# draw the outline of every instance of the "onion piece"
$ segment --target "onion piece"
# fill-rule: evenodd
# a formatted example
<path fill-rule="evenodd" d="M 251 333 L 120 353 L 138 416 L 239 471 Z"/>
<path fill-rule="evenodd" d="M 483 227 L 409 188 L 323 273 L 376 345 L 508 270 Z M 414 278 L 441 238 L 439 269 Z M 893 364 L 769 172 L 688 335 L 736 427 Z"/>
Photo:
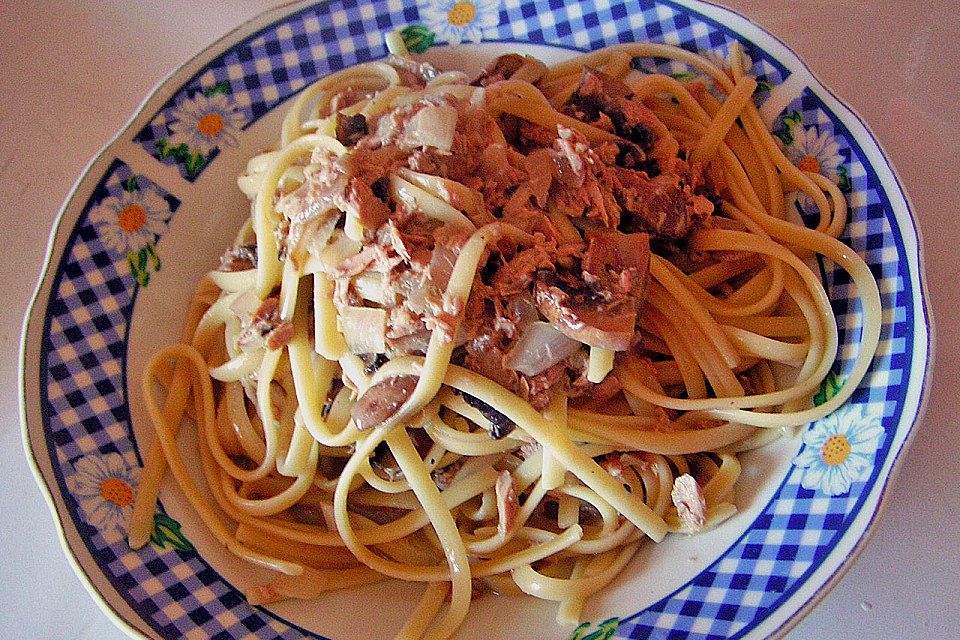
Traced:
<path fill-rule="evenodd" d="M 319 259 L 322 266 L 322 270 L 328 273 L 333 273 L 338 265 L 348 258 L 358 253 L 361 249 L 361 243 L 348 237 L 342 232 L 337 230 L 328 243 L 319 253 Z"/>
<path fill-rule="evenodd" d="M 515 322 L 517 327 L 521 329 L 534 322 L 538 321 L 540 317 L 529 292 L 524 292 L 509 298 L 507 306 L 507 315 L 509 319 Z"/>
<path fill-rule="evenodd" d="M 492 217 L 487 211 L 482 194 L 478 191 L 453 180 L 414 171 L 405 167 L 400 167 L 397 172 L 402 178 L 426 191 L 432 195 L 443 200 L 456 209 L 465 213 L 470 220 L 478 226 L 494 221 Z"/>
<path fill-rule="evenodd" d="M 230 310 L 239 318 L 245 322 L 249 322 L 261 305 L 263 303 L 253 290 L 246 290 L 237 297 L 229 306 Z"/>
<path fill-rule="evenodd" d="M 445 290 L 453 271 L 458 255 L 458 251 L 452 246 L 448 244 L 440 244 L 433 249 L 428 271 L 430 281 L 441 291 Z"/>
<path fill-rule="evenodd" d="M 435 196 L 429 192 L 395 174 L 390 176 L 390 183 L 389 194 L 392 199 L 431 218 L 437 219 L 446 224 L 472 231 L 476 229 L 476 225 L 463 213 L 442 199 Z"/>
<path fill-rule="evenodd" d="M 561 333 L 548 322 L 537 321 L 530 324 L 523 332 L 517 342 L 503 358 L 503 364 L 505 368 L 514 370 L 529 376 L 535 376 L 557 363 L 563 361 L 578 350 L 581 344 Z"/>
<path fill-rule="evenodd" d="M 383 353 L 386 349 L 385 342 L 386 312 L 382 309 L 348 306 L 341 309 L 338 316 L 339 327 L 344 336 L 349 351 L 354 354 Z"/>
<path fill-rule="evenodd" d="M 394 300 L 389 299 L 389 293 L 383 274 L 371 272 L 366 272 L 360 274 L 353 279 L 354 286 L 358 294 L 364 299 L 376 303 L 380 305 L 393 304 Z"/>
<path fill-rule="evenodd" d="M 447 152 L 451 151 L 457 120 L 457 112 L 455 108 L 449 105 L 427 105 L 416 112 L 404 127 L 401 145 L 414 148 L 421 147 L 433 147 L 441 151 Z"/>

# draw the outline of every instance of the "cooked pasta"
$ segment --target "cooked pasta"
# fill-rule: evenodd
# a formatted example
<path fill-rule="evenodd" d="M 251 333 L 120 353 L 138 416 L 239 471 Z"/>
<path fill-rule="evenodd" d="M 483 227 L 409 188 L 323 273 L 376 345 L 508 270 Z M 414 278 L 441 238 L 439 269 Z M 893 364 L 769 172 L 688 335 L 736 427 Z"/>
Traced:
<path fill-rule="evenodd" d="M 471 599 L 486 592 L 530 595 L 556 602 L 558 623 L 576 625 L 585 601 L 625 569 L 644 540 L 710 529 L 732 516 L 740 453 L 830 413 L 848 399 L 868 368 L 878 342 L 881 309 L 877 284 L 860 256 L 836 239 L 846 224 L 846 202 L 831 182 L 791 165 L 759 117 L 743 52 L 734 47 L 727 69 L 678 47 L 649 43 L 616 45 L 549 67 L 529 56 L 501 55 L 475 80 L 412 59 L 393 35 L 390 58 L 336 72 L 302 91 L 283 121 L 278 147 L 252 158 L 237 183 L 252 203 L 250 217 L 221 261 L 198 285 L 180 343 L 157 353 L 144 372 L 145 405 L 156 429 L 130 531 L 131 546 L 146 544 L 161 476 L 168 470 L 219 543 L 241 558 L 276 571 L 274 580 L 246 588 L 248 601 L 263 604 L 392 579 L 424 584 L 423 597 L 396 638 L 450 638 L 467 615 Z M 838 356 L 838 330 L 828 296 L 808 261 L 816 253 L 848 272 L 862 301 L 859 351 L 841 391 L 818 407 L 810 400 Z M 205 491 L 195 483 L 178 447 L 177 433 L 184 419 L 195 425 Z M 638 71 L 634 60 L 652 57 L 684 62 L 701 75 L 689 82 Z M 815 230 L 788 219 L 785 193 L 806 193 L 821 211 Z"/>

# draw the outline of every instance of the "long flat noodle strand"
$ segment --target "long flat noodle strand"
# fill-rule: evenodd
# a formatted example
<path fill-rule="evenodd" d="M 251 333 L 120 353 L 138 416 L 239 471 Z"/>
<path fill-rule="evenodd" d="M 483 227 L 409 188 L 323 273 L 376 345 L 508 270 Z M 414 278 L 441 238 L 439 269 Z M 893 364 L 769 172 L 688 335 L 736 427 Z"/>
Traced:
<path fill-rule="evenodd" d="M 299 96 L 285 116 L 281 128 L 281 145 L 285 146 L 303 134 L 302 123 L 304 108 L 324 92 L 328 92 L 333 88 L 372 89 L 380 85 L 387 87 L 401 84 L 397 70 L 388 64 L 380 62 L 371 62 L 357 65 L 334 73 L 313 84 Z"/>
<path fill-rule="evenodd" d="M 813 199 L 821 213 L 829 212 L 829 205 L 826 198 L 820 188 L 788 159 L 776 145 L 772 136 L 767 132 L 756 107 L 752 104 L 747 104 L 744 109 L 743 116 L 745 127 L 751 138 L 761 143 L 762 147 L 784 178 L 801 189 Z M 821 221 L 816 230 L 824 233 L 829 226 L 829 216 L 821 215 Z"/>
<path fill-rule="evenodd" d="M 301 156 L 312 153 L 316 148 L 324 148 L 338 155 L 346 154 L 346 149 L 336 140 L 325 135 L 312 134 L 298 138 L 285 146 L 264 172 L 262 183 L 254 202 L 254 227 L 257 243 L 257 294 L 262 299 L 266 298 L 275 285 L 279 282 L 282 268 L 278 254 L 279 250 L 274 232 L 276 224 L 274 202 L 276 186 L 285 170 Z"/>
<path fill-rule="evenodd" d="M 159 436 L 156 436 L 150 447 L 139 484 L 133 512 L 130 519 L 128 531 L 128 541 L 131 548 L 140 549 L 148 543 L 153 531 L 155 510 L 161 482 L 167 466 L 162 446 L 158 441 Z M 178 427 L 188 401 L 190 382 L 190 372 L 186 365 L 178 359 L 174 369 L 173 379 L 167 390 L 167 396 L 160 419 L 166 424 Z M 145 377 L 149 377 L 149 368 Z"/>
<path fill-rule="evenodd" d="M 749 209 L 745 211 L 775 239 L 812 250 L 825 256 L 849 273 L 856 287 L 862 302 L 864 319 L 860 342 L 860 351 L 844 386 L 840 393 L 843 398 L 839 401 L 835 402 L 833 397 L 827 404 L 833 408 L 819 416 L 827 415 L 841 405 L 853 392 L 868 369 L 879 342 L 882 307 L 878 286 L 869 268 L 860 256 L 850 248 L 832 237 L 765 215 L 757 215 Z"/>
<path fill-rule="evenodd" d="M 526 402 L 509 393 L 496 383 L 467 369 L 450 364 L 443 382 L 448 385 L 478 398 L 509 418 L 545 447 L 571 472 L 610 503 L 615 505 L 625 517 L 655 541 L 661 541 L 665 533 L 662 521 L 637 496 L 632 496 L 591 458 L 580 451 L 569 439 L 558 433 L 549 422 Z M 415 371 L 421 358 L 408 357 L 401 360 L 393 360 L 383 368 L 393 365 L 391 372 L 400 370 Z"/>
<path fill-rule="evenodd" d="M 433 480 L 425 470 L 407 433 L 401 429 L 394 429 L 387 435 L 386 440 L 400 467 L 427 514 L 441 542 L 450 569 L 451 581 L 451 600 L 446 615 L 424 634 L 424 639 L 447 638 L 453 634 L 465 618 L 470 602 L 472 589 L 470 565 L 464 545 L 452 515 L 442 500 L 440 493 Z"/>
<path fill-rule="evenodd" d="M 221 477 L 224 494 L 238 508 L 249 514 L 257 516 L 268 516 L 277 514 L 289 508 L 298 502 L 312 485 L 314 475 L 317 452 L 315 443 L 311 450 L 310 459 L 313 466 L 296 478 L 289 488 L 274 496 L 260 499 L 250 499 L 239 496 L 233 488 L 231 479 L 224 473 Z"/>
<path fill-rule="evenodd" d="M 754 79 L 746 77 L 739 81 L 704 132 L 701 138 L 691 155 L 691 162 L 707 162 L 712 158 L 720 142 L 725 138 L 728 131 L 733 125 L 746 104 L 752 97 L 757 85 Z"/>
<path fill-rule="evenodd" d="M 249 604 L 255 606 L 269 604 L 286 598 L 316 599 L 331 591 L 347 589 L 375 583 L 385 580 L 383 576 L 365 567 L 357 567 L 339 570 L 321 570 L 305 567 L 301 574 L 293 576 L 282 574 L 278 576 L 269 584 L 255 586 L 246 590 L 245 595 Z"/>
<path fill-rule="evenodd" d="M 728 300 L 718 298 L 709 293 L 693 276 L 688 276 L 671 263 L 659 257 L 650 256 L 652 260 L 658 264 L 658 268 L 662 268 L 670 272 L 690 293 L 694 300 L 700 304 L 713 314 L 724 316 L 724 322 L 727 318 L 734 317 L 754 316 L 772 307 L 783 293 L 784 268 L 780 260 L 771 260 L 768 264 L 773 274 L 772 281 L 763 296 L 746 304 L 733 304 Z"/>
<path fill-rule="evenodd" d="M 695 430 L 667 432 L 651 430 L 643 430 L 628 426 L 607 423 L 602 414 L 593 414 L 589 412 L 572 412 L 570 418 L 571 425 L 581 430 L 598 435 L 628 450 L 649 452 L 667 455 L 685 455 L 699 451 L 719 449 L 738 441 L 754 432 L 754 427 L 733 423 L 724 423 L 718 426 Z M 618 374 L 621 379 L 628 381 L 626 384 L 634 385 L 630 377 L 624 374 Z"/>
<path fill-rule="evenodd" d="M 781 403 L 812 390 L 826 374 L 832 364 L 838 345 L 837 330 L 830 303 L 817 278 L 804 263 L 782 246 L 761 238 L 741 232 L 720 230 L 699 231 L 691 242 L 694 249 L 706 251 L 742 249 L 748 245 L 751 250 L 777 258 L 790 265 L 801 279 L 814 300 L 821 313 L 826 332 L 825 356 L 813 374 L 789 389 L 770 393 L 740 397 L 689 400 L 672 398 L 644 393 L 641 397 L 673 409 L 711 411 L 715 417 L 760 426 L 783 426 L 772 422 L 800 424 L 810 421 L 800 418 L 800 413 L 776 416 L 764 415 L 761 419 L 751 412 L 728 413 L 728 409 L 764 406 Z M 755 424 L 758 419 L 764 424 Z"/>
<path fill-rule="evenodd" d="M 513 577 L 518 586 L 526 593 L 543 599 L 552 600 L 560 602 L 582 594 L 587 595 L 594 593 L 607 584 L 615 577 L 630 560 L 639 546 L 635 543 L 623 548 L 616 553 L 614 561 L 604 570 L 591 575 L 582 576 L 577 578 L 563 579 L 548 577 L 538 572 L 528 565 L 513 570 Z"/>
<path fill-rule="evenodd" d="M 335 432 L 324 417 L 322 401 L 327 398 L 336 372 L 336 362 L 321 356 L 315 359 L 309 340 L 308 301 L 311 295 L 305 286 L 301 289 L 293 318 L 294 336 L 287 346 L 300 413 L 306 427 L 316 441 L 326 446 L 338 446 L 350 444 L 354 438 L 354 433 L 346 429 Z"/>
<path fill-rule="evenodd" d="M 708 394 L 703 371 L 699 366 L 694 355 L 690 352 L 687 342 L 682 339 L 675 327 L 659 310 L 650 305 L 650 308 L 644 310 L 642 317 L 642 325 L 660 337 L 668 347 L 681 376 L 687 398 L 707 398 Z M 664 394 L 661 387 L 656 393 Z"/>
<path fill-rule="evenodd" d="M 436 617 L 445 599 L 451 593 L 449 584 L 442 582 L 427 583 L 426 589 L 415 609 L 409 615 L 407 621 L 395 637 L 395 640 L 414 640 L 423 637 L 429 625 Z"/>
<path fill-rule="evenodd" d="M 248 269 L 248 270 L 232 272 L 216 271 L 208 272 L 206 277 L 222 291 L 229 293 L 235 293 L 251 289 L 255 286 L 257 269 Z"/>
<path fill-rule="evenodd" d="M 742 164 L 759 199 L 757 204 L 776 217 L 784 218 L 784 204 L 781 184 L 776 170 L 766 153 L 759 149 L 740 126 L 732 125 L 724 140 Z M 711 117 L 715 118 L 722 104 L 709 91 L 695 96 L 700 104 Z"/>
<path fill-rule="evenodd" d="M 693 358 L 709 384 L 714 395 L 722 397 L 740 396 L 744 395 L 744 390 L 734 372 L 743 360 L 741 353 L 734 348 L 738 361 L 732 366 L 726 364 L 722 357 L 708 340 L 699 326 L 683 314 L 675 313 L 673 300 L 665 296 L 656 296 L 657 300 L 651 299 L 667 322 L 674 326 L 676 336 Z M 723 337 L 729 340 L 728 335 Z M 734 342 L 730 341 L 732 348 Z"/>
<path fill-rule="evenodd" d="M 154 397 L 151 377 L 147 375 L 144 379 L 144 394 L 147 410 L 157 432 L 157 441 L 161 444 L 167 464 L 190 503 L 206 525 L 222 545 L 239 556 L 259 564 L 290 575 L 297 575 L 303 569 L 299 565 L 267 556 L 237 543 L 220 518 L 212 511 L 193 481 L 185 464 L 177 451 L 173 433 Z M 201 421 L 213 422 L 212 405 L 213 401 L 209 378 L 206 374 L 206 365 L 201 356 L 195 349 L 183 344 L 169 347 L 155 354 L 146 368 L 147 373 L 156 369 L 158 361 L 171 357 L 182 358 L 194 368 L 194 382 L 200 386 L 203 403 L 211 408 L 202 414 Z"/>
<path fill-rule="evenodd" d="M 148 543 L 153 531 L 155 510 L 161 483 L 167 467 L 161 444 L 155 440 L 148 450 L 128 527 L 128 543 L 132 549 L 140 549 Z M 174 425 L 175 436 L 189 401 L 190 376 L 188 367 L 178 359 L 175 363 L 171 380 L 167 386 L 167 392 L 163 412 L 163 418 L 166 424 Z M 203 279 L 196 287 L 188 316 L 181 331 L 181 342 L 188 342 L 195 332 L 200 321 L 205 314 L 204 305 L 196 304 L 196 300 L 207 285 L 207 279 Z M 145 378 L 149 376 L 153 369 L 146 369 Z M 164 359 L 157 359 L 159 365 Z"/>
<path fill-rule="evenodd" d="M 579 55 L 551 67 L 543 79 L 548 82 L 565 75 L 576 74 L 585 66 L 596 67 L 603 66 L 611 56 L 620 53 L 626 53 L 632 57 L 645 58 L 663 58 L 681 61 L 707 74 L 726 94 L 731 92 L 734 84 L 723 71 L 706 58 L 676 46 L 671 45 L 645 42 L 647 43 L 625 43 L 611 46 L 592 52 Z"/>

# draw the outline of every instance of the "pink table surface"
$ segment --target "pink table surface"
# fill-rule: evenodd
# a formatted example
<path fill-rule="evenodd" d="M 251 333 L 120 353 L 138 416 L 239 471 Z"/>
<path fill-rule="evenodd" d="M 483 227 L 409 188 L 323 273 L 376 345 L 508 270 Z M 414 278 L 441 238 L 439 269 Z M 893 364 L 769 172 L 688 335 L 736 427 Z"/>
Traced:
<path fill-rule="evenodd" d="M 956 221 L 960 214 L 960 2 L 943 0 L 907 2 L 740 0 L 727 3 L 790 45 L 827 85 L 864 117 L 891 158 L 908 191 L 924 237 L 928 294 L 937 320 L 936 369 L 926 417 L 919 428 L 870 543 L 848 574 L 789 636 L 792 640 L 846 638 L 896 639 L 960 637 L 960 485 L 955 474 L 960 447 L 960 402 L 955 383 L 960 365 L 960 256 Z M 75 638 L 113 640 L 125 637 L 97 608 L 64 558 L 51 517 L 21 452 L 16 381 L 19 337 L 23 314 L 39 274 L 50 228 L 61 203 L 87 162 L 122 126 L 158 80 L 239 23 L 278 3 L 265 0 L 134 2 L 114 0 L 81 3 L 25 1 L 3 3 L 0 12 L 0 236 L 5 241 L 0 267 L 0 289 L 6 301 L 0 307 L 0 366 L 5 383 L 0 391 L 0 581 L 0 636 L 22 638 Z"/>

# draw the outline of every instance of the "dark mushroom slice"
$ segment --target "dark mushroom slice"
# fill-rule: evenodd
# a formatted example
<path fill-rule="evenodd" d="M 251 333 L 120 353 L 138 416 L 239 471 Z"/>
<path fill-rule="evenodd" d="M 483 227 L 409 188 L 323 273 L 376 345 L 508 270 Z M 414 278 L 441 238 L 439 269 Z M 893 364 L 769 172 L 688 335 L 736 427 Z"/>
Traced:
<path fill-rule="evenodd" d="M 389 377 L 373 385 L 362 394 L 351 410 L 351 415 L 358 430 L 362 431 L 378 426 L 386 421 L 399 411 L 413 392 L 418 381 L 418 377 L 410 375 Z"/>
<path fill-rule="evenodd" d="M 336 115 L 336 129 L 335 134 L 337 140 L 346 146 L 352 146 L 369 133 L 368 125 L 364 114 L 346 115 L 341 112 Z"/>
<path fill-rule="evenodd" d="M 672 174 L 662 174 L 650 180 L 644 173 L 617 168 L 614 192 L 618 203 L 622 207 L 621 228 L 628 231 L 647 231 L 659 238 L 670 240 L 684 239 L 691 231 L 699 226 L 713 213 L 714 205 L 708 198 L 694 193 L 689 185 L 684 184 L 680 177 Z"/>
<path fill-rule="evenodd" d="M 456 392 L 463 397 L 466 403 L 479 411 L 491 424 L 491 429 L 490 434 L 493 439 L 500 439 L 512 432 L 517 425 L 511 419 L 482 400 L 464 392 Z"/>
<path fill-rule="evenodd" d="M 560 332 L 575 340 L 591 346 L 617 351 L 627 350 L 631 346 L 637 314 L 637 303 L 632 300 L 623 300 L 615 310 L 602 303 L 579 301 L 558 287 L 539 281 L 535 285 L 535 299 L 539 310 Z"/>
<path fill-rule="evenodd" d="M 480 75 L 470 84 L 474 86 L 484 86 L 508 79 L 517 79 L 532 83 L 539 81 L 547 71 L 546 64 L 531 56 L 511 53 L 500 56 L 483 68 Z"/>
<path fill-rule="evenodd" d="M 617 134 L 639 146 L 644 152 L 649 153 L 652 149 L 659 129 L 663 127 L 654 114 L 641 103 L 634 99 L 633 91 L 624 82 L 595 69 L 585 67 L 578 87 L 567 103 L 569 109 L 578 112 L 589 121 L 596 121 L 602 113 L 609 118 Z"/>
<path fill-rule="evenodd" d="M 586 236 L 589 244 L 582 261 L 582 283 L 546 271 L 538 272 L 534 290 L 534 297 L 538 310 L 562 333 L 587 345 L 618 351 L 629 349 L 633 338 L 638 310 L 645 289 L 650 257 L 649 236 L 643 233 L 626 234 L 613 230 L 588 230 Z"/>

